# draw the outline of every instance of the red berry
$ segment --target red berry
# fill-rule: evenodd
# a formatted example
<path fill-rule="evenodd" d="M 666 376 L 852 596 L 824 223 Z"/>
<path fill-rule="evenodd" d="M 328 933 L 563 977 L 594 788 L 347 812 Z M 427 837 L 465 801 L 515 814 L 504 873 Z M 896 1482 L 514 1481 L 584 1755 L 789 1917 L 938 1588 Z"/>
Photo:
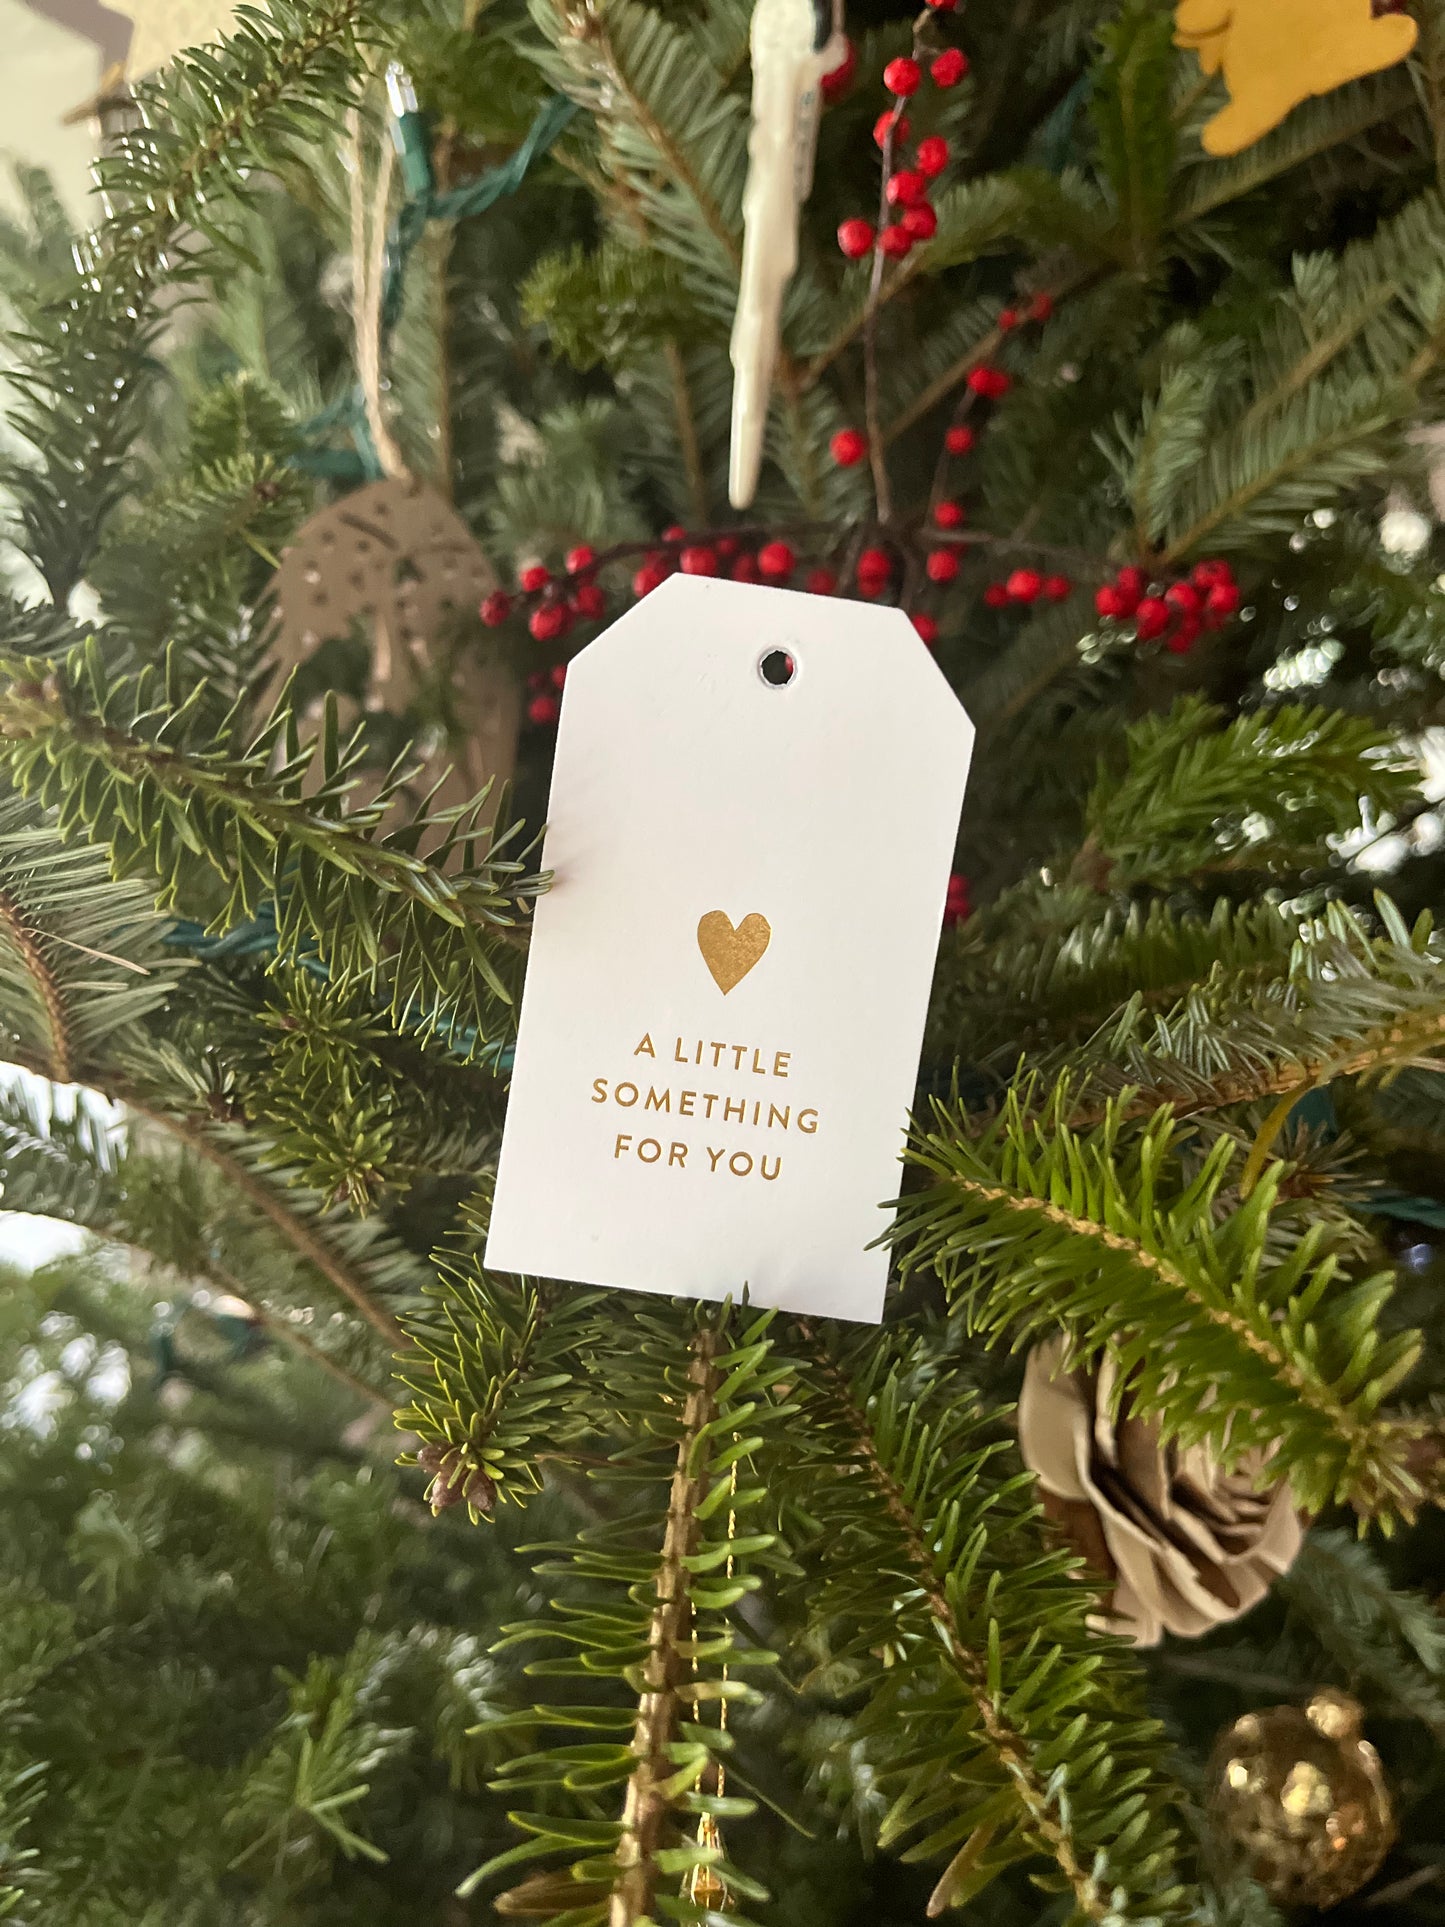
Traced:
<path fill-rule="evenodd" d="M 891 132 L 895 143 L 906 141 L 911 133 L 911 122 L 897 110 L 889 109 L 880 115 L 874 125 L 873 138 L 876 145 L 882 150 Z"/>
<path fill-rule="evenodd" d="M 892 564 L 888 553 L 880 548 L 866 548 L 860 553 L 856 567 L 856 576 L 861 587 L 869 579 L 885 585 L 892 574 Z"/>
<path fill-rule="evenodd" d="M 952 549 L 940 549 L 931 552 L 926 559 L 925 568 L 929 579 L 936 583 L 944 584 L 955 580 L 959 572 L 960 563 L 957 552 Z"/>
<path fill-rule="evenodd" d="M 540 694 L 533 697 L 527 706 L 527 713 L 530 723 L 540 727 L 546 727 L 555 724 L 560 714 L 560 705 L 556 697 L 550 694 Z"/>
<path fill-rule="evenodd" d="M 946 89 L 957 85 L 969 71 L 969 61 L 960 49 L 948 48 L 935 57 L 930 66 L 931 77 L 938 87 Z"/>
<path fill-rule="evenodd" d="M 687 530 L 681 524 L 675 524 L 663 529 L 661 540 L 668 543 L 676 543 L 684 541 L 687 536 Z"/>
<path fill-rule="evenodd" d="M 1017 311 L 1009 306 L 999 312 L 997 319 L 997 326 L 1001 331 L 1008 332 L 1017 326 L 1019 317 Z"/>
<path fill-rule="evenodd" d="M 884 227 L 881 233 L 880 242 L 883 253 L 890 258 L 900 259 L 907 255 L 913 244 L 912 237 L 903 225 L 895 223 Z"/>
<path fill-rule="evenodd" d="M 938 640 L 939 628 L 937 621 L 927 612 L 920 612 L 912 615 L 911 620 L 920 638 L 931 648 Z"/>
<path fill-rule="evenodd" d="M 967 424 L 956 424 L 947 430 L 945 436 L 945 448 L 950 455 L 959 456 L 966 454 L 974 447 L 974 432 Z"/>
<path fill-rule="evenodd" d="M 927 4 L 936 11 L 949 12 L 955 10 L 959 0 L 927 0 Z"/>
<path fill-rule="evenodd" d="M 723 559 L 729 559 L 738 554 L 741 546 L 737 538 L 730 535 L 722 535 L 717 538 L 714 545 L 719 557 Z"/>
<path fill-rule="evenodd" d="M 591 566 L 596 561 L 596 552 L 590 545 L 581 544 L 568 551 L 565 560 L 566 571 L 570 574 L 576 574 Z"/>
<path fill-rule="evenodd" d="M 824 103 L 833 104 L 845 94 L 851 84 L 857 65 L 856 49 L 851 39 L 845 38 L 845 50 L 842 59 L 838 65 L 822 76 L 820 85 Z"/>
<path fill-rule="evenodd" d="M 1044 321 L 1050 318 L 1054 310 L 1054 302 L 1052 296 L 1046 292 L 1038 292 L 1031 300 L 1028 311 L 1028 318 L 1035 321 Z"/>
<path fill-rule="evenodd" d="M 883 81 L 886 88 L 895 95 L 907 98 L 916 92 L 922 80 L 922 71 L 917 61 L 906 55 L 889 61 L 883 70 Z"/>
<path fill-rule="evenodd" d="M 486 596 L 481 603 L 479 611 L 480 618 L 484 625 L 491 627 L 501 626 L 511 614 L 511 598 L 502 591 L 494 591 Z"/>
<path fill-rule="evenodd" d="M 752 554 L 744 553 L 736 559 L 730 571 L 731 579 L 741 582 L 758 583 L 761 579 L 757 560 Z"/>
<path fill-rule="evenodd" d="M 837 238 L 840 249 L 848 259 L 859 259 L 871 252 L 874 243 L 875 231 L 873 224 L 862 218 L 854 217 L 844 220 L 838 227 Z"/>
<path fill-rule="evenodd" d="M 594 582 L 580 584 L 571 598 L 571 607 L 576 614 L 586 619 L 598 620 L 606 611 L 606 597 L 601 587 Z"/>
<path fill-rule="evenodd" d="M 983 592 L 982 600 L 987 607 L 998 608 L 1007 606 L 1011 599 L 1007 588 L 1003 582 L 995 582 L 987 585 Z"/>
<path fill-rule="evenodd" d="M 901 215 L 901 226 L 913 241 L 920 242 L 931 239 L 937 231 L 938 222 L 934 209 L 925 202 L 904 209 Z"/>
<path fill-rule="evenodd" d="M 1143 641 L 1155 640 L 1171 626 L 1173 614 L 1168 605 L 1162 598 L 1150 596 L 1140 601 L 1135 612 L 1135 618 L 1138 640 Z"/>
<path fill-rule="evenodd" d="M 866 437 L 856 428 L 843 428 L 831 438 L 830 450 L 834 460 L 839 466 L 848 467 L 856 465 L 864 459 L 867 453 Z"/>
<path fill-rule="evenodd" d="M 551 580 L 551 574 L 544 564 L 533 563 L 523 566 L 519 573 L 519 586 L 525 593 L 534 593 L 543 589 Z"/>
<path fill-rule="evenodd" d="M 658 562 L 648 561 L 637 570 L 632 579 L 632 587 L 634 595 L 639 598 L 645 597 L 664 580 L 667 572 Z"/>
<path fill-rule="evenodd" d="M 953 500 L 945 499 L 938 502 L 934 508 L 933 519 L 937 526 L 944 529 L 954 529 L 959 527 L 965 522 L 965 512 L 960 504 Z"/>
<path fill-rule="evenodd" d="M 948 141 L 938 135 L 930 135 L 919 141 L 916 152 L 916 163 L 919 171 L 929 179 L 936 178 L 946 167 L 949 157 Z"/>
<path fill-rule="evenodd" d="M 1010 377 L 1001 369 L 988 366 L 981 366 L 972 370 L 967 377 L 967 385 L 971 391 L 985 398 L 995 399 L 1003 395 L 1011 385 Z"/>
<path fill-rule="evenodd" d="M 1128 565 L 1118 570 L 1116 577 L 1116 585 L 1124 595 L 1134 598 L 1136 606 L 1139 597 L 1143 595 L 1148 585 L 1148 577 L 1146 571 L 1136 565 Z"/>
<path fill-rule="evenodd" d="M 943 919 L 946 926 L 965 920 L 971 914 L 970 886 L 968 878 L 960 873 L 954 873 L 948 879 Z"/>
<path fill-rule="evenodd" d="M 1216 559 L 1205 559 L 1196 564 L 1191 571 L 1190 579 L 1196 587 L 1206 592 L 1217 584 L 1234 582 L 1232 567 L 1227 562 Z"/>
<path fill-rule="evenodd" d="M 565 603 L 553 601 L 540 604 L 529 617 L 528 627 L 533 638 L 539 641 L 552 641 L 563 635 L 571 625 L 571 615 Z"/>
<path fill-rule="evenodd" d="M 1166 589 L 1164 599 L 1171 609 L 1184 618 L 1197 616 L 1202 606 L 1202 599 L 1197 589 L 1189 583 L 1178 582 L 1171 585 Z"/>
<path fill-rule="evenodd" d="M 1221 627 L 1240 607 L 1241 595 L 1237 585 L 1232 582 L 1218 582 L 1208 591 L 1205 601 L 1205 626 L 1212 628 Z"/>
<path fill-rule="evenodd" d="M 1037 600 L 1043 588 L 1043 576 L 1033 569 L 1018 569 L 1009 574 L 1005 586 L 1011 601 L 1029 604 Z"/>
<path fill-rule="evenodd" d="M 886 182 L 885 195 L 889 206 L 908 207 L 916 205 L 926 197 L 927 181 L 920 171 L 909 169 L 900 169 L 891 174 Z"/>
<path fill-rule="evenodd" d="M 1198 616 L 1188 616 L 1183 619 L 1175 633 L 1167 639 L 1166 648 L 1172 653 L 1183 655 L 1191 649 L 1199 634 L 1201 625 Z"/>
<path fill-rule="evenodd" d="M 811 570 L 806 577 L 805 586 L 808 593 L 818 595 L 829 595 L 835 593 L 837 586 L 837 576 L 833 570 L 825 566 L 819 566 Z"/>
<path fill-rule="evenodd" d="M 1067 599 L 1072 592 L 1073 584 L 1070 578 L 1062 574 L 1051 574 L 1044 577 L 1042 591 L 1045 599 L 1052 601 L 1061 601 Z"/>
<path fill-rule="evenodd" d="M 680 556 L 680 568 L 683 573 L 696 576 L 717 576 L 719 569 L 717 554 L 710 546 L 694 545 L 683 549 Z"/>
<path fill-rule="evenodd" d="M 1101 618 L 1116 620 L 1126 619 L 1134 613 L 1136 602 L 1113 584 L 1105 584 L 1096 591 L 1094 599 L 1095 608 Z"/>
<path fill-rule="evenodd" d="M 758 553 L 757 561 L 759 570 L 766 579 L 779 581 L 784 580 L 792 573 L 796 563 L 795 553 L 786 542 L 776 540 L 763 546 Z"/>
<path fill-rule="evenodd" d="M 548 680 L 554 689 L 560 692 L 564 688 L 568 671 L 568 663 L 557 663 L 549 673 Z"/>

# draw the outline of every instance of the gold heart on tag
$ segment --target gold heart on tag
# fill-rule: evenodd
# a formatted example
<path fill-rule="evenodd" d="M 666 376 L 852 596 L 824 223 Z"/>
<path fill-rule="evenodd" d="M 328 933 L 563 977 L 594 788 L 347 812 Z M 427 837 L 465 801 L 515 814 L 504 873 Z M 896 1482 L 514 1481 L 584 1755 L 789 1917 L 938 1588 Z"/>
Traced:
<path fill-rule="evenodd" d="M 723 911 L 715 910 L 704 913 L 698 924 L 697 941 L 702 956 L 714 980 L 725 995 L 749 973 L 767 950 L 771 936 L 771 925 L 761 913 L 749 913 L 737 927 Z"/>

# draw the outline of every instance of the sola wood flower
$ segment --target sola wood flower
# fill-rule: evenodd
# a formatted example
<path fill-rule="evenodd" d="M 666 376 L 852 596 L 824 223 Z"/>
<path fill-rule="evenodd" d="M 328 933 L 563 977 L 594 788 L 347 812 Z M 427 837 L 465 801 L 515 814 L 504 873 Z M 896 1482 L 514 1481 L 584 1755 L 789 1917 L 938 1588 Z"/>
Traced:
<path fill-rule="evenodd" d="M 1157 1424 L 1134 1416 L 1113 1362 L 1105 1357 L 1094 1370 L 1070 1370 L 1065 1363 L 1065 1342 L 1061 1336 L 1037 1346 L 1029 1356 L 1018 1412 L 1022 1457 L 1038 1479 L 1045 1509 L 1088 1562 L 1115 1582 L 1101 1625 L 1142 1645 L 1157 1644 L 1165 1632 L 1194 1637 L 1249 1610 L 1291 1564 L 1301 1543 L 1303 1524 L 1283 1483 L 1259 1483 L 1266 1455 L 1252 1452 L 1233 1471 L 1223 1472 L 1207 1447 L 1160 1444 Z"/>

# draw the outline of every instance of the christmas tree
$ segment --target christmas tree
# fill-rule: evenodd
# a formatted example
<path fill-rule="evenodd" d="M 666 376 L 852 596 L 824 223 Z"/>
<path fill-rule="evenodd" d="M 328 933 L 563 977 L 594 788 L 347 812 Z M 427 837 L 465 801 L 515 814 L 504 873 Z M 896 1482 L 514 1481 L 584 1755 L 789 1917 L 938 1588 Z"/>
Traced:
<path fill-rule="evenodd" d="M 12 338 L 4 491 L 11 513 L 0 657 L 0 1007 L 2 1203 L 93 1232 L 88 1254 L 9 1281 L 0 1767 L 0 1915 L 45 1923 L 774 1922 L 1267 1922 L 1296 1907 L 1412 1924 L 1445 1918 L 1445 1638 L 1436 1610 L 1445 1447 L 1435 1234 L 1445 1219 L 1440 824 L 1430 775 L 1445 649 L 1436 416 L 1445 400 L 1445 8 L 1284 7 L 1219 21 L 1137 0 L 1046 0 L 851 21 L 828 74 L 754 500 L 729 507 L 729 416 L 750 117 L 749 10 L 734 0 L 273 3 L 136 86 L 100 164 L 94 233 L 73 238 L 41 181 L 0 243 Z M 482 1262 L 565 664 L 616 614 L 678 570 L 902 607 L 979 731 L 893 1231 L 897 1275 L 879 1329 L 718 1304 L 496 1274 Z M 858 875 L 858 918 L 888 916 L 888 878 Z"/>

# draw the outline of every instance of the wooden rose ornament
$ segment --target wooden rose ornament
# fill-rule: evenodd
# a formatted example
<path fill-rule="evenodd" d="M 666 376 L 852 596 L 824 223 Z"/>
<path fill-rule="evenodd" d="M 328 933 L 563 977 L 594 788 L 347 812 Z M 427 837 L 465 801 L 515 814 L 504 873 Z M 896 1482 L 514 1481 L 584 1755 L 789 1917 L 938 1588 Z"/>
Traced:
<path fill-rule="evenodd" d="M 1126 1389 L 1119 1403 L 1116 1367 L 1106 1357 L 1093 1369 L 1068 1369 L 1062 1336 L 1038 1345 L 1029 1355 L 1018 1413 L 1021 1454 L 1039 1482 L 1045 1508 L 1088 1562 L 1115 1582 L 1102 1625 L 1142 1646 L 1156 1645 L 1165 1632 L 1194 1637 L 1242 1614 L 1263 1598 L 1276 1576 L 1288 1570 L 1300 1546 L 1304 1527 L 1284 1483 L 1257 1483 L 1264 1457 L 1255 1451 L 1231 1472 L 1223 1472 L 1207 1448 L 1160 1442 L 1157 1425 L 1132 1414 Z"/>

